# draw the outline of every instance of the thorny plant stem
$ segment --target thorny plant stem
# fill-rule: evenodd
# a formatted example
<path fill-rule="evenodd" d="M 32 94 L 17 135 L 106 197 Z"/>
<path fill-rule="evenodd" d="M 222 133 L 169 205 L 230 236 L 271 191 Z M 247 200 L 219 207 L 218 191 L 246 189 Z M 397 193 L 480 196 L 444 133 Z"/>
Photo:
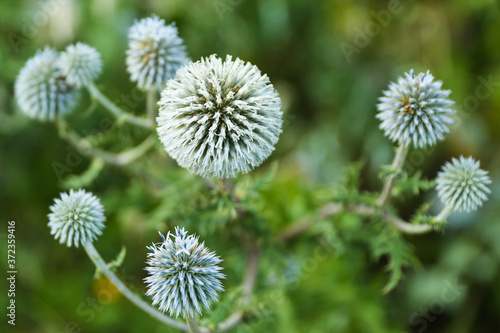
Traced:
<path fill-rule="evenodd" d="M 386 204 L 390 198 L 392 190 L 401 171 L 404 165 L 405 160 L 409 150 L 409 145 L 402 143 L 398 148 L 392 164 L 393 173 L 387 177 L 386 182 L 385 180 L 384 186 L 380 195 L 377 201 L 377 206 L 382 206 Z"/>
<path fill-rule="evenodd" d="M 90 83 L 87 87 L 92 97 L 98 100 L 100 104 L 113 114 L 117 119 L 118 124 L 128 123 L 140 127 L 148 129 L 154 128 L 154 123 L 151 119 L 139 117 L 128 113 L 120 108 L 105 96 L 97 87 L 94 83 Z"/>
<path fill-rule="evenodd" d="M 170 326 L 183 331 L 189 332 L 189 327 L 185 324 L 167 316 L 159 311 L 155 308 L 147 303 L 129 289 L 109 268 L 95 248 L 92 242 L 85 242 L 84 248 L 89 257 L 97 268 L 113 283 L 120 292 L 134 304 L 154 318 Z M 197 332 L 206 333 L 211 332 L 207 329 L 195 331 Z"/>

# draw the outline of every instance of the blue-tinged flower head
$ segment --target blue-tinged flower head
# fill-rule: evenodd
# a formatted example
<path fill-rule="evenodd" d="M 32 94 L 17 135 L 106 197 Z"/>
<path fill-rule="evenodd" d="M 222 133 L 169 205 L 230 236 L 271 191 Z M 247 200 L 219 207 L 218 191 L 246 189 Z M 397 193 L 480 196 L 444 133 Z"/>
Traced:
<path fill-rule="evenodd" d="M 175 79 L 170 80 L 163 91 L 159 102 L 158 133 L 167 153 L 190 172 L 206 177 L 226 178 L 233 177 L 240 173 L 246 173 L 262 163 L 272 152 L 281 132 L 282 122 L 281 99 L 266 75 L 261 73 L 257 67 L 247 62 L 227 56 L 225 61 L 213 55 L 200 61 L 190 63 L 179 70 Z"/>
<path fill-rule="evenodd" d="M 459 159 L 453 158 L 451 162 L 447 162 L 438 174 L 437 180 L 437 185 L 438 195 L 445 205 L 451 206 L 454 210 L 467 212 L 475 210 L 482 205 L 484 201 L 488 200 L 487 194 L 491 192 L 487 186 L 491 182 L 487 171 L 480 169 L 480 163 L 471 157 L 465 158 L 461 155 Z"/>
<path fill-rule="evenodd" d="M 73 245 L 77 247 L 81 244 L 95 240 L 97 236 L 102 234 L 102 230 L 106 219 L 104 215 L 104 209 L 98 198 L 91 193 L 81 189 L 75 191 L 71 189 L 69 193 L 61 193 L 60 198 L 56 198 L 53 205 L 49 207 L 52 213 L 48 214 L 49 221 L 48 225 L 51 229 L 51 233 L 61 244 L 64 243 L 69 247 Z"/>
<path fill-rule="evenodd" d="M 221 272 L 222 268 L 218 266 L 222 260 L 207 248 L 193 235 L 188 235 L 186 230 L 175 227 L 175 234 L 168 233 L 165 238 L 162 234 L 163 241 L 148 247 L 151 252 L 148 257 L 146 270 L 150 273 L 145 279 L 148 289 L 145 295 L 153 297 L 153 305 L 157 304 L 162 312 L 168 311 L 170 315 L 194 317 L 196 312 L 201 314 L 203 308 L 210 309 L 212 302 L 218 300 L 218 292 L 224 290 L 220 280 L 226 277 Z"/>
<path fill-rule="evenodd" d="M 79 88 L 87 85 L 95 80 L 100 75 L 102 68 L 102 61 L 100 55 L 96 49 L 88 45 L 79 42 L 73 45 L 69 45 L 64 52 L 62 52 L 59 58 L 59 66 L 68 83 L 72 84 Z"/>
<path fill-rule="evenodd" d="M 164 20 L 154 15 L 154 16 L 137 21 L 129 30 L 128 36 L 129 40 L 129 48 L 126 52 L 127 56 L 126 60 L 127 70 L 130 73 L 132 82 L 137 82 L 138 87 L 145 90 L 148 90 L 154 87 L 158 89 L 163 89 L 167 81 L 175 76 L 176 71 L 183 65 L 188 62 L 186 48 L 183 44 L 183 40 L 178 35 L 178 30 L 174 23 L 167 26 Z"/>
<path fill-rule="evenodd" d="M 52 49 L 47 47 L 42 51 L 38 51 L 36 55 L 27 61 L 26 65 L 22 68 L 16 80 L 15 87 L 15 96 L 18 104 L 22 112 L 32 118 L 44 121 L 48 120 L 53 121 L 56 116 L 62 116 L 72 111 L 77 103 L 77 95 L 72 85 L 68 82 L 58 66 L 58 53 Z"/>
<path fill-rule="evenodd" d="M 448 107 L 455 103 L 447 98 L 452 91 L 448 90 L 441 90 L 442 81 L 433 81 L 434 77 L 429 72 L 416 75 L 411 69 L 410 72 L 399 78 L 397 83 L 391 82 L 388 90 L 383 92 L 383 97 L 379 98 L 380 102 L 377 106 L 379 112 L 376 117 L 381 121 L 380 127 L 389 138 L 395 143 L 408 145 L 413 144 L 414 147 L 421 147 L 431 146 L 444 139 L 444 134 L 449 132 L 448 125 L 454 122 L 449 116 L 456 112 Z"/>

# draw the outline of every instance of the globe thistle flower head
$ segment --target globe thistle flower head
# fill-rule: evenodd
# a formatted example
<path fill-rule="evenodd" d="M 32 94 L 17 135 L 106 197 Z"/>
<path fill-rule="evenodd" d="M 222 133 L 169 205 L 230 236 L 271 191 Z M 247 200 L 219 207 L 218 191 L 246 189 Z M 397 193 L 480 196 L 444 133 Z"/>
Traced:
<path fill-rule="evenodd" d="M 98 198 L 91 193 L 81 189 L 75 191 L 71 189 L 69 193 L 61 193 L 61 197 L 54 200 L 54 204 L 50 208 L 51 212 L 48 216 L 49 220 L 48 226 L 50 227 L 51 233 L 61 244 L 65 243 L 69 247 L 73 245 L 77 247 L 81 244 L 83 245 L 88 241 L 93 241 L 97 236 L 102 234 L 102 230 L 106 219 L 104 215 L 104 209 Z"/>
<path fill-rule="evenodd" d="M 79 88 L 87 85 L 94 81 L 100 74 L 102 70 L 102 61 L 100 55 L 96 49 L 88 45 L 82 43 L 78 43 L 73 45 L 69 45 L 59 58 L 59 66 L 63 75 L 66 77 L 67 82 Z"/>
<path fill-rule="evenodd" d="M 178 30 L 174 23 L 167 26 L 164 20 L 156 16 L 153 16 L 136 22 L 129 30 L 129 47 L 126 60 L 127 70 L 130 73 L 132 81 L 137 82 L 138 88 L 146 90 L 153 88 L 162 89 L 170 78 L 173 78 L 178 68 L 188 62 L 187 54 L 182 40 L 178 35 Z"/>
<path fill-rule="evenodd" d="M 281 99 L 266 75 L 261 73 L 257 67 L 247 62 L 227 56 L 224 62 L 215 55 L 200 60 L 180 68 L 175 79 L 170 80 L 163 91 L 159 102 L 158 133 L 167 153 L 190 172 L 206 177 L 227 178 L 234 177 L 240 173 L 246 173 L 262 163 L 272 152 L 281 132 L 282 120 Z"/>
<path fill-rule="evenodd" d="M 174 234 L 161 235 L 163 242 L 155 244 L 149 247 L 148 260 L 146 269 L 150 275 L 145 279 L 148 289 L 145 295 L 153 297 L 153 305 L 158 304 L 160 310 L 169 312 L 171 316 L 195 317 L 195 313 L 201 314 L 203 308 L 210 309 L 212 302 L 218 300 L 218 292 L 223 290 L 220 279 L 225 278 L 225 274 L 219 273 L 222 269 L 218 265 L 222 260 L 198 241 L 197 237 L 190 235 L 183 229 L 176 227 Z"/>
<path fill-rule="evenodd" d="M 377 106 L 379 112 L 376 117 L 381 121 L 380 127 L 391 140 L 398 144 L 404 144 L 422 148 L 427 146 L 431 146 L 444 139 L 444 134 L 449 132 L 448 125 L 454 123 L 450 115 L 456 112 L 448 107 L 455 103 L 447 98 L 452 91 L 441 89 L 442 81 L 434 81 L 434 77 L 429 72 L 416 75 L 411 69 L 404 77 L 400 77 L 396 83 L 390 83 L 389 89 L 383 92 L 383 97 L 379 98 L 380 102 Z"/>
<path fill-rule="evenodd" d="M 53 49 L 46 47 L 43 51 L 38 51 L 36 55 L 27 61 L 26 65 L 22 68 L 15 82 L 15 96 L 21 111 L 31 118 L 37 119 L 43 121 L 54 120 L 56 116 L 63 116 L 71 112 L 77 104 L 77 95 L 74 89 L 65 78 L 58 65 L 58 53 Z"/>
<path fill-rule="evenodd" d="M 467 212 L 476 210 L 484 201 L 488 200 L 487 194 L 491 192 L 487 185 L 491 183 L 488 172 L 481 169 L 479 161 L 475 161 L 472 157 L 465 158 L 461 155 L 459 159 L 453 158 L 451 162 L 447 162 L 440 173 L 438 173 L 437 184 L 438 195 L 444 204 L 451 206 L 454 210 Z"/>

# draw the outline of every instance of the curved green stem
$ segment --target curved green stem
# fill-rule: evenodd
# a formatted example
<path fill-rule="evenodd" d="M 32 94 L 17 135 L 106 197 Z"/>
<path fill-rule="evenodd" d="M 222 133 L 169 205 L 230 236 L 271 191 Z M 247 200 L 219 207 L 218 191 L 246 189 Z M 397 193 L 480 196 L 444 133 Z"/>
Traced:
<path fill-rule="evenodd" d="M 89 257 L 97 268 L 112 282 L 121 293 L 139 308 L 161 322 L 178 329 L 189 332 L 189 327 L 185 324 L 167 316 L 160 312 L 155 308 L 143 300 L 129 289 L 109 268 L 91 242 L 85 242 L 84 248 Z M 202 332 L 209 332 L 207 329 Z"/>
<path fill-rule="evenodd" d="M 131 149 L 118 153 L 113 153 L 94 147 L 86 140 L 70 129 L 69 125 L 62 119 L 58 117 L 56 124 L 59 130 L 59 135 L 77 149 L 78 153 L 91 158 L 98 158 L 109 164 L 117 166 L 127 165 L 136 160 L 146 153 L 150 148 L 154 146 L 155 140 L 154 135 L 151 135 L 137 146 Z"/>
<path fill-rule="evenodd" d="M 150 129 L 154 128 L 154 122 L 150 119 L 139 117 L 130 114 L 120 108 L 105 96 L 97 87 L 94 83 L 90 83 L 87 87 L 92 97 L 96 99 L 109 111 L 116 117 L 119 124 L 126 122 L 137 126 L 145 128 Z"/>
<path fill-rule="evenodd" d="M 386 204 L 390 198 L 392 190 L 401 171 L 404 165 L 405 160 L 409 150 L 409 145 L 402 143 L 398 148 L 394 159 L 392 165 L 393 173 L 387 177 L 386 182 L 385 180 L 384 186 L 380 195 L 377 201 L 377 206 L 382 206 Z"/>

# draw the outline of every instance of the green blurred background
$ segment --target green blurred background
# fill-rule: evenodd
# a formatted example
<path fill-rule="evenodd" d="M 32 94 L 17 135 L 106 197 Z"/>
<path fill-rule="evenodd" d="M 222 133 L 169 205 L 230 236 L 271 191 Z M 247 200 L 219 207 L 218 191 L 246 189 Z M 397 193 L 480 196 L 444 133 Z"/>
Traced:
<path fill-rule="evenodd" d="M 413 67 L 417 72 L 428 70 L 452 92 L 451 98 L 456 101 L 457 123 L 446 140 L 428 151 L 410 153 L 408 168 L 420 168 L 425 176 L 432 179 L 445 161 L 462 154 L 475 156 L 493 179 L 491 200 L 478 212 L 452 215 L 446 233 L 409 237 L 423 266 L 409 271 L 398 287 L 386 296 L 381 293 L 385 278 L 382 263 L 368 263 L 362 251 L 347 251 L 346 255 L 327 259 L 309 272 L 303 264 L 317 244 L 312 239 L 291 249 L 286 265 L 296 278 L 297 288 L 274 282 L 282 272 L 273 267 L 274 253 L 268 253 L 259 273 L 258 306 L 254 320 L 240 326 L 233 332 L 500 332 L 500 228 L 499 185 L 500 160 L 498 145 L 500 134 L 500 2 L 492 0 L 421 1 L 287 0 L 165 0 L 161 1 L 75 0 L 21 1 L 4 0 L 0 5 L 0 207 L 2 253 L 6 253 L 6 221 L 16 220 L 17 260 L 17 326 L 7 328 L 3 309 L 1 325 L 11 332 L 170 332 L 115 294 L 93 307 L 92 302 L 104 291 L 114 290 L 102 280 L 92 282 L 93 267 L 81 249 L 67 248 L 54 241 L 46 225 L 49 205 L 63 188 L 51 165 L 54 161 L 64 163 L 68 153 L 54 126 L 29 120 L 17 111 L 13 97 L 13 82 L 26 61 L 47 44 L 62 50 L 66 45 L 80 40 L 97 48 L 104 61 L 104 71 L 98 83 L 113 101 L 134 88 L 124 67 L 128 28 L 136 19 L 156 14 L 168 21 L 175 21 L 192 60 L 212 54 L 237 56 L 258 66 L 270 78 L 284 101 L 285 127 L 272 160 L 279 161 L 278 183 L 299 182 L 301 187 L 335 183 L 350 162 L 363 161 L 361 187 L 367 191 L 380 188 L 379 166 L 392 161 L 393 145 L 379 132 L 375 103 L 388 83 Z M 146 245 L 158 240 L 153 226 L 147 224 L 149 204 L 130 174 L 107 167 L 89 189 L 101 196 L 108 212 L 108 227 L 97 245 L 107 259 L 115 257 L 123 243 L 127 248 L 127 257 L 120 273 L 141 291 Z M 233 268 L 226 272 L 229 286 L 238 284 L 241 274 L 238 270 L 239 253 L 230 243 L 207 241 Z M 434 197 L 434 191 L 402 203 L 401 213 L 408 218 L 418 204 Z M 77 125 L 95 128 L 102 111 Z M 0 280 L 1 308 L 5 309 L 7 284 L 4 278 Z M 76 174 L 86 169 L 86 160 L 71 170 Z M 79 111 L 84 112 L 90 99 L 85 95 Z M 2 254 L 0 261 L 5 272 L 6 255 Z"/>

